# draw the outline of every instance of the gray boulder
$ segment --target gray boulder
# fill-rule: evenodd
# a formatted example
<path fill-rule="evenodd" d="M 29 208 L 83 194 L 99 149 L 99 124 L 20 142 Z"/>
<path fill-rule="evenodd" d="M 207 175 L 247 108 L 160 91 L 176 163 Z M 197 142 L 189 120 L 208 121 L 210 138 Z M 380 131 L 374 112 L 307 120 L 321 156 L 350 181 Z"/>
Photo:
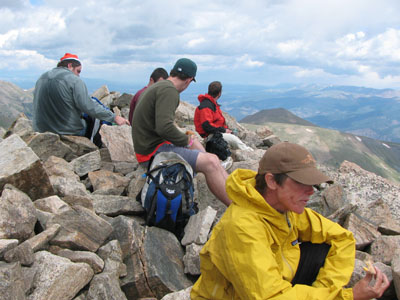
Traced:
<path fill-rule="evenodd" d="M 97 170 L 99 171 L 89 172 L 88 176 L 91 183 L 93 187 L 93 194 L 114 195 L 121 195 L 127 187 L 129 185 L 130 179 L 117 173 L 115 173 L 105 170 Z"/>
<path fill-rule="evenodd" d="M 0 190 L 2 190 L 5 184 L 9 183 L 16 187 L 27 194 L 33 200 L 55 194 L 47 174 L 38 156 L 26 144 L 18 135 L 14 134 L 0 142 Z"/>
<path fill-rule="evenodd" d="M 101 273 L 104 267 L 104 261 L 96 254 L 92 252 L 86 251 L 73 251 L 69 249 L 63 249 L 54 254 L 63 257 L 70 259 L 73 262 L 77 262 L 86 263 L 90 266 L 95 274 Z"/>
<path fill-rule="evenodd" d="M 0 239 L 0 260 L 2 260 L 4 256 L 4 253 L 11 249 L 16 247 L 18 245 L 19 241 L 16 239 Z"/>
<path fill-rule="evenodd" d="M 73 299 L 78 293 L 93 277 L 93 272 L 89 265 L 85 263 L 72 263 L 69 259 L 57 256 L 45 251 L 40 251 L 35 254 L 35 261 L 32 266 L 37 272 L 33 283 L 35 288 L 28 298 L 30 300 L 44 300 L 48 299 L 67 300 Z"/>
<path fill-rule="evenodd" d="M 36 210 L 30 198 L 24 193 L 14 188 L 10 185 L 6 185 L 0 197 L 0 239 L 18 239 L 19 241 L 23 241 L 29 238 L 33 233 L 35 224 L 37 220 L 36 214 Z"/>
<path fill-rule="evenodd" d="M 184 254 L 180 244 L 173 234 L 162 229 L 154 227 L 148 227 L 143 242 L 142 250 L 140 254 L 143 262 L 144 270 L 150 289 L 157 298 L 161 298 L 166 294 L 184 289 L 192 285 L 192 282 L 188 280 L 184 274 L 183 255 Z M 142 295 L 145 296 L 153 296 L 151 295 Z"/>
<path fill-rule="evenodd" d="M 54 224 L 45 230 L 29 239 L 24 242 L 24 243 L 28 243 L 34 252 L 41 250 L 45 250 L 47 249 L 49 245 L 49 241 L 56 235 L 61 227 L 59 224 Z"/>
<path fill-rule="evenodd" d="M 61 135 L 60 137 L 62 142 L 67 145 L 71 149 L 73 154 L 75 157 L 79 157 L 88 153 L 98 150 L 98 147 L 86 137 L 81 136 Z"/>
<path fill-rule="evenodd" d="M 112 273 L 119 277 L 123 277 L 127 275 L 126 265 L 122 262 L 122 251 L 119 243 L 117 240 L 113 240 L 98 249 L 97 254 L 103 259 L 104 263 L 104 267 L 103 272 Z"/>
<path fill-rule="evenodd" d="M 395 252 L 391 262 L 392 269 L 393 281 L 395 289 L 397 295 L 400 295 L 400 249 L 397 249 Z"/>
<path fill-rule="evenodd" d="M 121 279 L 121 287 L 128 299 L 133 299 L 149 297 L 162 298 L 165 294 L 186 288 L 192 284 L 184 275 L 183 258 L 183 250 L 175 236 L 170 232 L 154 227 L 141 227 L 136 221 L 124 219 L 126 224 L 132 224 L 135 230 L 128 228 L 124 229 L 125 234 L 131 234 L 130 238 L 134 241 L 129 245 L 120 247 L 127 250 L 129 254 L 125 257 L 124 262 L 127 267 L 127 276 Z M 122 235 L 118 231 L 119 239 Z"/>
<path fill-rule="evenodd" d="M 108 150 L 110 155 L 110 158 L 113 163 L 117 163 L 116 167 L 120 163 L 126 163 L 123 165 L 126 169 L 126 165 L 131 166 L 129 172 L 135 170 L 138 166 L 138 165 L 133 147 L 131 132 L 131 127 L 127 125 L 119 126 L 113 126 L 103 125 L 100 130 L 101 139 L 104 145 Z"/>
<path fill-rule="evenodd" d="M 34 253 L 32 248 L 29 243 L 24 242 L 16 247 L 8 251 L 4 254 L 4 260 L 7 262 L 19 262 L 24 266 L 31 266 L 34 260 Z"/>
<path fill-rule="evenodd" d="M 381 197 L 379 199 L 367 205 L 366 209 L 360 208 L 357 211 L 359 214 L 370 222 L 376 225 L 378 229 L 382 234 L 389 235 L 400 235 L 400 223 L 393 218 L 391 211 L 387 203 L 385 203 Z"/>
<path fill-rule="evenodd" d="M 0 285 L 0 299 L 21 300 L 27 299 L 25 295 L 25 290 L 24 277 L 22 271 L 21 265 L 17 262 L 13 263 L 7 263 L 0 261 L 0 276 L 1 280 Z"/>
<path fill-rule="evenodd" d="M 121 215 L 113 218 L 109 221 L 113 229 L 107 241 L 117 240 L 120 245 L 122 253 L 122 258 L 124 262 L 126 258 L 139 251 L 142 237 L 144 233 L 144 228 L 135 220 L 129 217 Z"/>
<path fill-rule="evenodd" d="M 74 171 L 77 175 L 81 177 L 93 171 L 99 170 L 101 166 L 101 158 L 99 150 L 97 150 L 88 153 L 76 158 L 70 162 Z"/>
<path fill-rule="evenodd" d="M 60 224 L 61 226 L 60 230 L 56 236 L 50 241 L 50 244 L 75 250 L 85 250 L 95 252 L 105 241 L 112 231 L 111 225 L 91 211 L 81 206 L 77 205 L 70 210 L 53 216 L 47 221 L 46 228 L 47 228 L 54 224 Z"/>
<path fill-rule="evenodd" d="M 190 300 L 190 294 L 192 287 L 192 286 L 189 287 L 183 290 L 165 295 L 161 300 Z"/>
<path fill-rule="evenodd" d="M 217 211 L 210 207 L 206 208 L 195 215 L 191 216 L 184 230 L 185 233 L 182 239 L 181 244 L 185 246 L 194 243 L 202 245 L 207 242 L 208 235 L 212 225 L 217 213 Z"/>
<path fill-rule="evenodd" d="M 95 91 L 93 92 L 92 97 L 94 97 L 100 100 L 109 95 L 110 95 L 110 92 L 107 86 L 105 85 L 103 85 Z"/>
<path fill-rule="evenodd" d="M 203 247 L 203 245 L 198 245 L 194 243 L 193 244 L 187 245 L 185 254 L 183 258 L 184 266 L 184 270 L 185 274 L 197 275 L 201 275 L 200 268 L 200 259 L 199 254 L 201 250 Z"/>
<path fill-rule="evenodd" d="M 116 99 L 114 100 L 113 105 L 114 106 L 118 106 L 119 108 L 123 108 L 127 106 L 129 107 L 130 105 L 131 99 L 132 101 L 133 96 L 132 94 L 124 93 Z"/>
<path fill-rule="evenodd" d="M 90 283 L 90 286 L 85 300 L 98 300 L 102 299 L 113 300 L 125 300 L 127 299 L 120 287 L 118 277 L 115 276 L 115 274 L 106 272 L 104 273 L 98 274 L 94 276 Z"/>
<path fill-rule="evenodd" d="M 330 215 L 335 212 L 342 207 L 347 203 L 345 195 L 345 193 L 342 186 L 340 185 L 331 185 L 333 186 L 328 186 L 323 192 L 322 196 L 323 202 L 322 200 L 323 209 L 322 213 L 325 217 L 326 216 Z"/>
<path fill-rule="evenodd" d="M 27 141 L 27 145 L 35 152 L 42 161 L 46 161 L 50 156 L 56 156 L 68 160 L 70 160 L 76 157 L 72 152 L 71 148 L 60 140 L 60 136 L 57 134 L 49 132 L 43 133 L 36 133 Z"/>
<path fill-rule="evenodd" d="M 80 182 L 79 177 L 74 171 L 72 166 L 66 161 L 64 159 L 52 156 L 43 164 L 49 176 L 50 182 L 55 192 L 58 196 L 63 197 L 71 195 L 76 195 L 85 196 L 89 194 L 84 184 Z"/>
<path fill-rule="evenodd" d="M 140 215 L 144 213 L 144 210 L 140 203 L 134 198 L 129 197 L 125 196 L 101 195 L 96 194 L 92 196 L 94 209 L 97 214 L 103 214 L 109 216 L 116 216 L 125 214 L 130 215 L 134 214 L 136 215 Z"/>
<path fill-rule="evenodd" d="M 7 131 L 0 135 L 2 137 L 5 139 L 13 134 L 20 136 L 22 140 L 27 141 L 34 133 L 32 125 L 32 121 L 26 117 L 25 113 L 21 113 L 11 125 L 8 129 Z"/>
<path fill-rule="evenodd" d="M 393 258 L 396 251 L 396 250 L 400 248 L 400 235 L 398 236 L 381 236 L 372 243 L 369 252 L 373 257 L 374 261 L 379 261 L 385 264 L 390 264 Z"/>
<path fill-rule="evenodd" d="M 351 231 L 356 239 L 356 249 L 361 250 L 372 243 L 374 241 L 381 236 L 381 234 L 376 227 L 360 218 L 356 214 L 350 213 L 344 223 L 343 227 Z"/>

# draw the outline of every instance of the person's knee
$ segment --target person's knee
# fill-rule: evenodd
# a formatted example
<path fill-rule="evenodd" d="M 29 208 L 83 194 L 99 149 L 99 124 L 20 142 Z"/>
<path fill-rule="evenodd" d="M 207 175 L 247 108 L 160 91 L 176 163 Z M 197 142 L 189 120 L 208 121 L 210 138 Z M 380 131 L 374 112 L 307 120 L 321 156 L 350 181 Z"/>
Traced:
<path fill-rule="evenodd" d="M 217 168 L 222 168 L 220 162 L 220 161 L 217 155 L 210 153 L 206 152 L 208 153 L 200 153 L 198 159 L 198 168 L 197 166 L 198 171 L 205 173 L 210 172 L 214 172 L 219 169 Z"/>

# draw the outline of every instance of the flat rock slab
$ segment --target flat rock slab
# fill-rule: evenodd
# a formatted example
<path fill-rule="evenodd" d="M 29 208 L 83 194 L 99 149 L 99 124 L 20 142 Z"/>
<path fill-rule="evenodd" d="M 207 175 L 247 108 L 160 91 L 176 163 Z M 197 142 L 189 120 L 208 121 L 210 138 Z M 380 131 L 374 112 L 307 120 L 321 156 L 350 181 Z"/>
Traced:
<path fill-rule="evenodd" d="M 78 205 L 69 210 L 58 215 L 52 216 L 46 223 L 47 228 L 54 224 L 60 224 L 61 227 L 58 233 L 49 243 L 55 245 L 62 247 L 69 248 L 73 250 L 85 250 L 93 252 L 96 252 L 98 248 L 102 245 L 113 230 L 111 225 L 106 221 L 88 209 Z"/>
<path fill-rule="evenodd" d="M 114 126 L 102 125 L 100 131 L 101 138 L 104 145 L 108 148 L 110 155 L 112 161 L 123 162 L 136 162 L 136 160 L 131 133 L 131 127 L 127 125 L 119 126 Z"/>
<path fill-rule="evenodd" d="M 125 196 L 105 195 L 92 195 L 94 211 L 98 214 L 102 214 L 110 216 L 116 216 L 124 214 L 127 215 L 139 215 L 144 213 L 144 210 L 141 204 L 134 198 Z"/>

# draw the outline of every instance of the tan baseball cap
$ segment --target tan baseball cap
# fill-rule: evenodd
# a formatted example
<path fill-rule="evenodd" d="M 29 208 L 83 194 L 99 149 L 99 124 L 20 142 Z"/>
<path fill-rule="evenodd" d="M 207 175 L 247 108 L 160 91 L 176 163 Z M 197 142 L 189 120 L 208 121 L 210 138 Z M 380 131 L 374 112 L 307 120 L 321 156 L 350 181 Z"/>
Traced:
<path fill-rule="evenodd" d="M 267 173 L 278 174 L 284 173 L 294 180 L 306 185 L 317 185 L 324 182 L 329 183 L 334 183 L 331 179 L 318 170 L 316 166 L 316 162 L 309 151 L 303 147 L 299 145 L 287 142 L 282 142 L 271 147 L 266 151 L 259 163 L 258 174 L 265 174 Z"/>

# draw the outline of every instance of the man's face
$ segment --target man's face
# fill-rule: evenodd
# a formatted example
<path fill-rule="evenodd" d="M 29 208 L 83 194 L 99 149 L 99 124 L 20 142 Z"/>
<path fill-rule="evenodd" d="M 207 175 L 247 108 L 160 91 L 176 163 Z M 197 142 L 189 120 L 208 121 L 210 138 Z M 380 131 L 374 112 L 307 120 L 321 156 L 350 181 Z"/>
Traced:
<path fill-rule="evenodd" d="M 69 64 L 68 67 L 68 69 L 72 71 L 75 75 L 79 77 L 82 70 L 82 66 L 81 65 L 77 67 L 72 67 L 72 64 Z"/>
<path fill-rule="evenodd" d="M 278 204 L 276 208 L 279 212 L 292 211 L 299 214 L 303 212 L 306 205 L 310 197 L 314 192 L 313 186 L 309 185 L 305 185 L 294 180 L 289 177 L 288 176 L 281 186 L 277 186 L 276 194 L 278 199 Z"/>

